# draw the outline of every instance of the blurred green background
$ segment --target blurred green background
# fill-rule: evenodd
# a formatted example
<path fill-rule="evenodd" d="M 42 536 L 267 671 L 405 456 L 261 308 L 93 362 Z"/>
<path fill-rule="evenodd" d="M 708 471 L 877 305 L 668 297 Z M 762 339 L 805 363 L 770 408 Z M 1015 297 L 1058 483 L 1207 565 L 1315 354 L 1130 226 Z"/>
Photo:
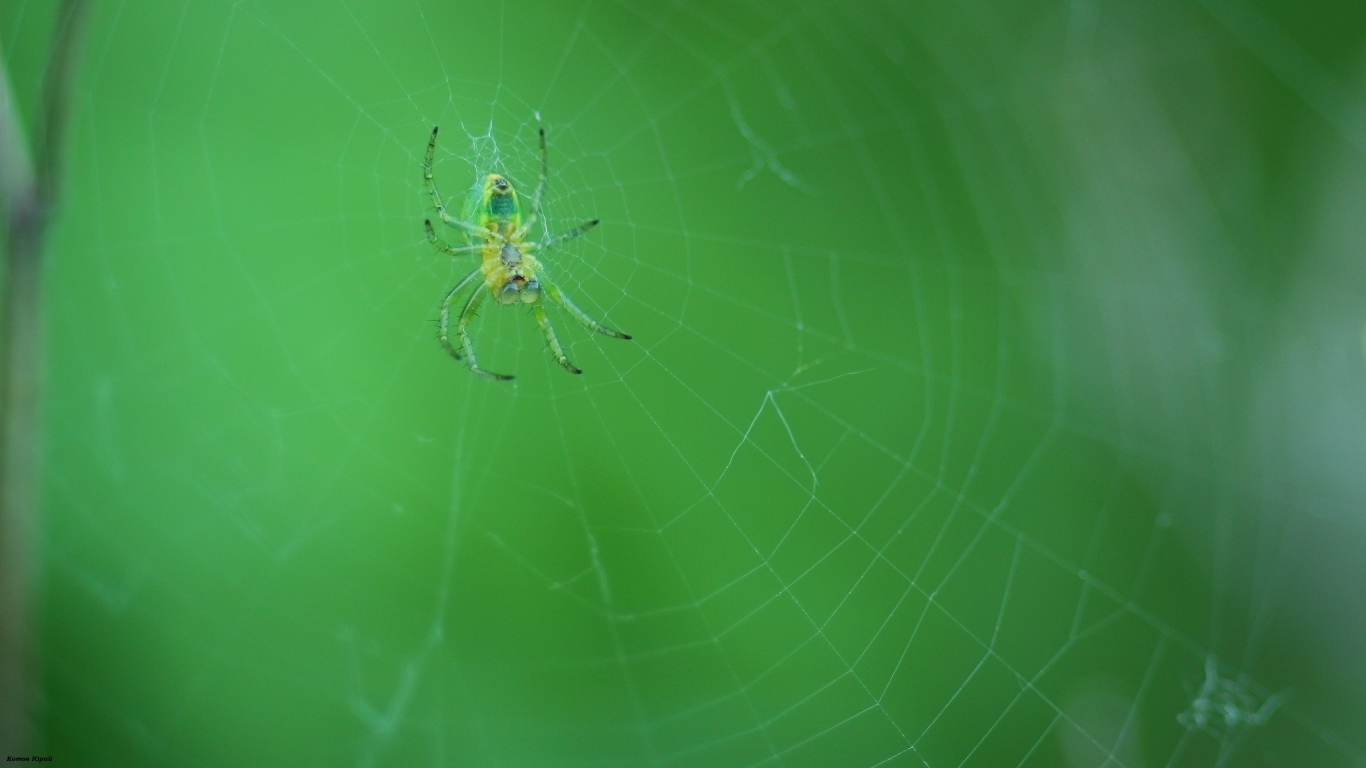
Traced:
<path fill-rule="evenodd" d="M 1366 516 L 1366 403 L 1362 52 L 1366 7 L 1281 2 L 847 3 L 104 2 L 97 4 L 85 42 L 62 212 L 49 241 L 40 747 L 57 765 L 874 766 L 1366 765 Z M 443 353 L 434 336 L 438 301 L 473 262 L 454 263 L 425 242 L 420 162 L 432 125 L 442 127 L 435 177 L 450 198 L 495 168 L 526 188 L 535 181 L 537 127 L 549 133 L 551 175 L 545 210 L 553 232 L 601 217 L 601 227 L 548 258 L 549 268 L 583 307 L 636 340 L 598 338 L 551 311 L 579 378 L 556 366 L 525 309 L 488 306 L 473 326 L 482 364 L 517 381 L 481 381 Z M 22 103 L 34 105 L 55 3 L 27 0 L 0 6 L 0 37 Z"/>

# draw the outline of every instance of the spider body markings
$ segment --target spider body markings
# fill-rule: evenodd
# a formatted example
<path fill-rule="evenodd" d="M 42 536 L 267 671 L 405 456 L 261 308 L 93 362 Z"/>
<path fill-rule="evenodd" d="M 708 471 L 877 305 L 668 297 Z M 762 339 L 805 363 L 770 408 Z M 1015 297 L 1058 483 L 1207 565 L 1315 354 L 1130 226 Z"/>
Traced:
<path fill-rule="evenodd" d="M 437 235 L 430 219 L 423 222 L 429 241 L 448 255 L 479 254 L 480 264 L 448 292 L 442 304 L 439 325 L 439 340 L 449 353 L 479 375 L 497 381 L 508 381 L 515 377 L 480 369 L 467 329 L 479 307 L 490 296 L 502 305 L 529 304 L 555 361 L 574 375 L 583 373 L 566 356 L 543 306 L 547 296 L 588 329 L 614 338 L 631 339 L 629 335 L 610 329 L 584 312 L 549 277 L 537 256 L 592 229 L 600 222 L 595 218 L 568 232 L 538 240 L 528 239 L 528 233 L 541 219 L 540 201 L 548 176 L 547 153 L 544 129 L 539 130 L 540 177 L 533 195 L 528 202 L 505 176 L 490 172 L 472 190 L 460 218 L 450 215 L 434 181 L 433 164 L 438 128 L 434 127 L 425 152 L 424 185 L 433 202 L 440 220 L 463 234 L 469 245 L 454 248 Z M 454 327 L 455 343 L 451 343 L 451 306 L 459 293 L 480 279 L 458 315 Z"/>

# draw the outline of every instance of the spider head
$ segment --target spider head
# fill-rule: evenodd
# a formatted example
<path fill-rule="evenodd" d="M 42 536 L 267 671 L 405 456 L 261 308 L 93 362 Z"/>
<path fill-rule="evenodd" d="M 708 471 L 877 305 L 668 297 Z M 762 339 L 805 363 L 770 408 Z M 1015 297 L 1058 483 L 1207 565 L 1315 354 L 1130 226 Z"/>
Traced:
<path fill-rule="evenodd" d="M 539 300 L 540 296 L 540 286 L 538 281 L 534 279 L 530 279 L 524 284 L 521 294 L 521 300 L 525 303 L 532 304 Z"/>
<path fill-rule="evenodd" d="M 530 279 L 520 274 L 514 274 L 497 293 L 497 299 L 501 304 L 508 305 L 520 302 L 530 304 L 537 302 L 540 297 L 540 284 L 535 278 Z"/>

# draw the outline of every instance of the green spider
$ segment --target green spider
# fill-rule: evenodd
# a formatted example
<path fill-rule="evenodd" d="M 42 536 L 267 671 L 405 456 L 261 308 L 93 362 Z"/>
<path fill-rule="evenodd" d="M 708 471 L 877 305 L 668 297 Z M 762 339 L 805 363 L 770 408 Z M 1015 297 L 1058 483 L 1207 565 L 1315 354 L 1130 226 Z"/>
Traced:
<path fill-rule="evenodd" d="M 439 340 L 449 353 L 479 375 L 497 381 L 512 380 L 514 376 L 486 371 L 478 366 L 467 328 L 483 301 L 491 294 L 501 305 L 529 304 L 555 360 L 573 375 L 583 373 L 566 357 L 541 302 L 544 293 L 590 330 L 615 338 L 631 340 L 629 335 L 608 328 L 584 312 L 545 274 L 544 268 L 534 254 L 543 253 L 568 240 L 584 234 L 600 222 L 595 218 L 568 232 L 537 242 L 526 241 L 529 231 L 540 219 L 542 194 L 547 181 L 548 169 L 545 130 L 539 130 L 540 178 L 531 202 L 531 213 L 524 218 L 522 199 L 507 177 L 491 172 L 472 190 L 460 220 L 450 215 L 433 179 L 433 160 L 439 128 L 434 127 L 426 150 L 423 181 L 441 221 L 460 231 L 471 244 L 455 248 L 438 237 L 430 220 L 423 221 L 429 241 L 448 254 L 480 253 L 482 262 L 449 291 L 442 304 L 439 326 Z M 455 329 L 458 348 L 449 341 L 450 309 L 456 295 L 480 277 L 488 291 L 475 289 L 458 316 Z"/>

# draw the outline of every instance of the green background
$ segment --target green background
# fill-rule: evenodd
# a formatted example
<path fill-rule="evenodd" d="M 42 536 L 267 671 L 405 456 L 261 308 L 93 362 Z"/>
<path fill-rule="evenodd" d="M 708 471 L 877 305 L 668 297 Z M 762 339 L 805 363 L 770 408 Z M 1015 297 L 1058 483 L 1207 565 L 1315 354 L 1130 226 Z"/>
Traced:
<path fill-rule="evenodd" d="M 750 3 L 104 2 L 92 14 L 74 104 L 65 193 L 47 264 L 41 746 L 59 765 L 916 766 L 1364 765 L 1363 564 L 1362 242 L 1362 10 L 1326 3 Z M 551 361 L 527 310 L 488 306 L 472 327 L 484 366 L 518 375 L 509 385 L 480 380 L 441 352 L 434 328 L 439 298 L 467 270 L 426 243 L 420 163 L 431 126 L 442 126 L 435 178 L 457 201 L 478 175 L 498 168 L 526 188 L 534 178 L 536 128 L 550 136 L 549 228 L 559 232 L 595 216 L 602 226 L 546 260 L 580 305 L 636 340 L 598 338 L 551 310 L 579 378 Z M 54 4 L 30 0 L 0 8 L 0 37 L 23 103 L 33 105 Z M 1252 710 L 1278 691 L 1288 698 L 1265 723 L 1184 728 L 1210 659 Z"/>

